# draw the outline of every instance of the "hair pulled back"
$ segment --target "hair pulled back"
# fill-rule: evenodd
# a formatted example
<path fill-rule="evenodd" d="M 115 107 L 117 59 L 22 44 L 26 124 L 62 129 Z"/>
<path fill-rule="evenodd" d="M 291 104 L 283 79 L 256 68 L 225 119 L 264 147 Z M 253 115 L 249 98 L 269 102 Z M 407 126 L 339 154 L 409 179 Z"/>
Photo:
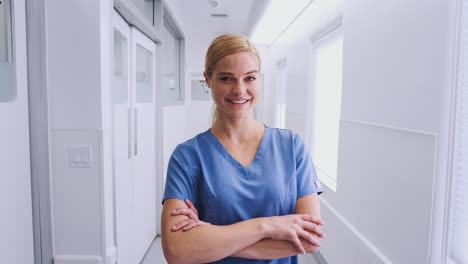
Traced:
<path fill-rule="evenodd" d="M 218 61 L 224 57 L 231 54 L 244 51 L 250 52 L 256 59 L 260 69 L 261 61 L 260 56 L 256 48 L 252 42 L 245 36 L 236 34 L 223 34 L 214 39 L 210 45 L 207 51 L 205 62 L 205 71 L 210 79 Z"/>

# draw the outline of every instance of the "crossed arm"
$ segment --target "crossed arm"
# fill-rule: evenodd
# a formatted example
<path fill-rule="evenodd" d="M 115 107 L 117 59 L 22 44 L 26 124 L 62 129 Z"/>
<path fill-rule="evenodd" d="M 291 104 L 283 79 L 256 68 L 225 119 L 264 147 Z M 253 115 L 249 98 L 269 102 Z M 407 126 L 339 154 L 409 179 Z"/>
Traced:
<path fill-rule="evenodd" d="M 187 215 L 188 206 L 182 201 L 177 199 L 167 199 L 164 205 L 162 217 L 162 236 L 163 248 L 166 259 L 170 264 L 186 264 L 212 262 L 229 256 L 256 259 L 277 259 L 308 252 L 316 252 L 320 244 L 318 239 L 324 236 L 318 225 L 321 225 L 319 203 L 317 194 L 311 194 L 297 200 L 296 210 L 294 215 L 272 217 L 256 218 L 226 226 L 204 225 L 195 224 L 199 220 L 187 221 L 185 225 L 196 222 L 189 231 L 174 231 L 172 228 L 185 220 L 190 219 Z"/>

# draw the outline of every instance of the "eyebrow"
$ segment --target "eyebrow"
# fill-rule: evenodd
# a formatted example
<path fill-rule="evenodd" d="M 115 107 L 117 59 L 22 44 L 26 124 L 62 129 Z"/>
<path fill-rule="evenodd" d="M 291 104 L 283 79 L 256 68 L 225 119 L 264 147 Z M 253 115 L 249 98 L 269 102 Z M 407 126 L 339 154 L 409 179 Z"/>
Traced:
<path fill-rule="evenodd" d="M 231 75 L 231 76 L 235 74 L 228 72 L 220 72 L 216 74 L 219 75 Z M 258 70 L 254 70 L 250 71 L 244 74 L 247 75 L 253 73 L 258 73 Z"/>

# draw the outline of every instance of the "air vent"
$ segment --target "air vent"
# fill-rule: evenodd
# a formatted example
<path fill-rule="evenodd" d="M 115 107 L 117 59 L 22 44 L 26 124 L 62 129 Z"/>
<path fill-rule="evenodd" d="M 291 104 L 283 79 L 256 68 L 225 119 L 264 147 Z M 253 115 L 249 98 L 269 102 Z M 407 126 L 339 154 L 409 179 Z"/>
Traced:
<path fill-rule="evenodd" d="M 227 18 L 228 16 L 228 14 L 222 14 L 215 13 L 211 14 L 211 17 L 222 18 Z"/>

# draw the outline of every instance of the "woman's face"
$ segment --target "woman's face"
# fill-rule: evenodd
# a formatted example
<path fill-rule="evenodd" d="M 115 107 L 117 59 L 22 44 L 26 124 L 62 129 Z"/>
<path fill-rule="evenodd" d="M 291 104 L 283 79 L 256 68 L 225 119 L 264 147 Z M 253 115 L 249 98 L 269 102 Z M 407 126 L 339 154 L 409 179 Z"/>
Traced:
<path fill-rule="evenodd" d="M 204 75 L 208 85 L 211 89 L 213 99 L 219 110 L 217 115 L 224 115 L 231 119 L 242 119 L 251 115 L 253 108 L 260 96 L 259 77 L 259 66 L 254 55 L 249 52 L 238 52 L 226 56 L 218 61 L 211 77 Z"/>

